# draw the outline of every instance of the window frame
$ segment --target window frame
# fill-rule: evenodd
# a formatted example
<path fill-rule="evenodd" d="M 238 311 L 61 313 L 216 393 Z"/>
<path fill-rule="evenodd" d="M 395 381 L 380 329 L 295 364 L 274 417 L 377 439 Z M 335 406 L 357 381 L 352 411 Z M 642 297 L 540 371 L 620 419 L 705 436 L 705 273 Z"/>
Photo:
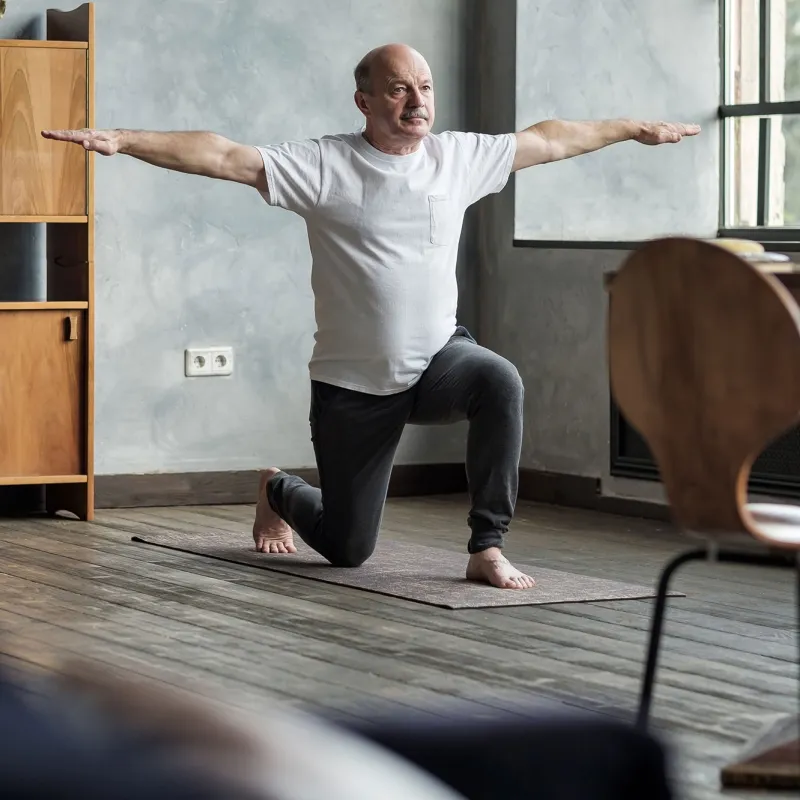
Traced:
<path fill-rule="evenodd" d="M 759 0 L 759 101 L 755 103 L 725 103 L 729 96 L 731 31 L 729 24 L 729 4 L 734 0 L 720 0 L 721 95 L 718 116 L 720 123 L 720 200 L 719 235 L 726 237 L 757 239 L 767 245 L 771 243 L 782 245 L 781 249 L 791 249 L 786 245 L 794 245 L 800 251 L 800 227 L 770 226 L 766 222 L 769 205 L 770 181 L 770 154 L 769 147 L 773 117 L 778 116 L 800 115 L 800 100 L 774 102 L 768 99 L 770 82 L 771 10 L 771 0 Z M 756 226 L 741 228 L 725 226 L 729 207 L 731 167 L 727 121 L 738 118 L 759 118 L 759 152 L 758 157 Z"/>

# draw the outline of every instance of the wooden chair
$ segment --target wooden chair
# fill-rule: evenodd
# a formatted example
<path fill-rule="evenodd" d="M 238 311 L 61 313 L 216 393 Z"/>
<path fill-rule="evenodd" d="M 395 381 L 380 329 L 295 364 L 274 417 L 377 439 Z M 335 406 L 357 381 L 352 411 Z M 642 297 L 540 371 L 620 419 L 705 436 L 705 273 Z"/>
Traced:
<path fill-rule="evenodd" d="M 703 559 L 798 569 L 798 621 L 800 625 L 800 506 L 748 502 L 748 481 L 753 462 L 769 444 L 800 421 L 800 309 L 788 290 L 772 275 L 713 244 L 681 237 L 652 241 L 630 256 L 608 284 L 609 300 L 607 338 L 611 391 L 622 413 L 646 441 L 659 468 L 673 520 L 684 531 L 703 540 L 703 546 L 678 555 L 664 567 L 659 580 L 638 713 L 638 726 L 647 727 L 669 581 L 677 569 L 687 562 Z"/>

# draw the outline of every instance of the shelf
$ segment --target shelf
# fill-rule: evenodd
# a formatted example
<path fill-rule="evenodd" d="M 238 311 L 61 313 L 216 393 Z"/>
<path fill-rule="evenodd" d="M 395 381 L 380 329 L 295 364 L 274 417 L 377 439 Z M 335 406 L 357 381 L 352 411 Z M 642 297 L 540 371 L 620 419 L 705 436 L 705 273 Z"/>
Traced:
<path fill-rule="evenodd" d="M 38 302 L 0 302 L 0 311 L 50 310 L 84 310 L 88 309 L 89 305 L 87 301 L 42 301 Z"/>
<path fill-rule="evenodd" d="M 85 484 L 89 481 L 86 475 L 30 476 L 4 476 L 0 475 L 0 486 L 42 485 L 47 484 Z"/>
<path fill-rule="evenodd" d="M 13 39 L 9 40 L 0 40 L 0 47 L 15 47 L 55 49 L 79 49 L 88 50 L 88 42 L 72 41 L 38 40 Z"/>
<path fill-rule="evenodd" d="M 0 215 L 0 224 L 5 223 L 88 223 L 88 216 L 30 216 Z"/>

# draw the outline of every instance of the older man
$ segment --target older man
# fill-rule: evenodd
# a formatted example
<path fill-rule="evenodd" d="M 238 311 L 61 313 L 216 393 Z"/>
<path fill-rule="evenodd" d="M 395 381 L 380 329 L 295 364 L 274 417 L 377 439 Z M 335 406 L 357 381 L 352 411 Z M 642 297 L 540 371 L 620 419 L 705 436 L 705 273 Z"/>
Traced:
<path fill-rule="evenodd" d="M 430 133 L 435 116 L 433 76 L 423 56 L 404 44 L 378 47 L 365 56 L 355 69 L 355 103 L 367 121 L 362 131 L 261 147 L 243 145 L 208 132 L 46 131 L 44 137 L 72 142 L 104 155 L 122 153 L 165 168 L 255 186 L 268 204 L 292 211 L 305 219 L 313 262 L 312 276 L 317 328 L 311 364 L 311 432 L 320 478 L 320 490 L 274 467 L 263 472 L 253 532 L 256 550 L 267 553 L 294 553 L 293 532 L 333 564 L 357 568 L 371 556 L 378 536 L 394 457 L 405 424 L 434 425 L 469 420 L 466 462 L 470 499 L 467 578 L 507 589 L 531 589 L 535 581 L 512 566 L 501 551 L 515 509 L 522 430 L 523 385 L 513 364 L 478 344 L 457 321 L 456 257 L 465 209 L 486 195 L 500 191 L 515 170 L 588 153 L 629 139 L 645 144 L 673 143 L 699 132 L 699 126 L 619 120 L 592 122 L 543 121 L 518 133 L 491 135 L 458 132 Z"/>

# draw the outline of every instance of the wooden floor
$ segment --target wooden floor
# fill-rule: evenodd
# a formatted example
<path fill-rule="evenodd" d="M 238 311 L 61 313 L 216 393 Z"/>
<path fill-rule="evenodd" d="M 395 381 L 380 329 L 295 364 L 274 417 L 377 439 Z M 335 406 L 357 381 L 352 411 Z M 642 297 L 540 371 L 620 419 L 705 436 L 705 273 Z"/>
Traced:
<path fill-rule="evenodd" d="M 253 508 L 248 506 L 103 511 L 92 525 L 68 519 L 0 519 L 0 646 L 13 668 L 44 669 L 63 653 L 73 653 L 175 686 L 224 695 L 229 703 L 256 709 L 276 698 L 302 708 L 359 717 L 382 703 L 440 715 L 443 701 L 461 699 L 479 717 L 514 707 L 520 696 L 546 697 L 601 711 L 632 713 L 637 699 L 651 600 L 482 610 L 449 611 L 351 589 L 134 544 L 107 524 L 141 522 L 172 527 L 228 529 L 247 543 Z M 688 596 L 671 601 L 653 718 L 677 749 L 680 786 L 683 798 L 759 797 L 755 792 L 719 792 L 718 773 L 765 724 L 796 709 L 798 672 L 791 571 L 701 564 L 687 566 L 674 585 Z M 506 552 L 510 558 L 563 570 L 653 585 L 664 559 L 690 544 L 660 523 L 522 503 Z M 382 535 L 463 551 L 467 535 L 464 497 L 389 501 Z"/>

